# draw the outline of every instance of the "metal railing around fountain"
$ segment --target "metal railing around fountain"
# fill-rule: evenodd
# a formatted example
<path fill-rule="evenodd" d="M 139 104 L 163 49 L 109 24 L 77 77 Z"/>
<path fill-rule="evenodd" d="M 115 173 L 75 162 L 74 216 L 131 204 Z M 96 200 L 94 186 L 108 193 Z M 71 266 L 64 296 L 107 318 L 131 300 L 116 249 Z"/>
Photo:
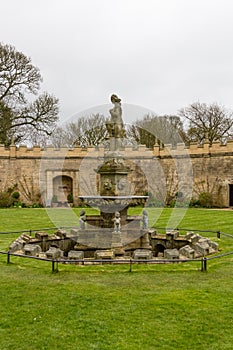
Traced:
<path fill-rule="evenodd" d="M 205 257 L 193 259 L 134 259 L 130 257 L 129 259 L 89 259 L 81 259 L 77 260 L 69 259 L 51 259 L 43 257 L 25 255 L 23 254 L 13 253 L 9 251 L 0 251 L 0 255 L 7 255 L 7 264 L 11 263 L 11 257 L 17 257 L 42 261 L 50 262 L 52 266 L 52 272 L 58 272 L 58 263 L 64 264 L 87 265 L 105 264 L 118 265 L 120 264 L 129 265 L 129 271 L 132 272 L 132 266 L 135 264 L 174 264 L 192 262 L 201 262 L 201 271 L 206 272 L 207 270 L 207 262 L 213 260 L 222 258 L 228 256 L 233 255 L 233 251 L 228 252 L 221 254 L 216 255 L 209 257 Z M 58 228 L 56 227 L 43 228 L 39 229 L 34 229 L 14 231 L 8 231 L 0 232 L 0 235 L 10 235 L 24 233 L 29 233 L 30 237 L 34 232 L 45 231 L 51 231 L 61 229 L 70 229 L 75 227 L 73 226 L 71 227 L 63 226 Z M 187 228 L 176 228 L 176 230 L 183 231 L 202 232 L 215 233 L 219 239 L 223 236 L 233 239 L 233 235 L 224 232 L 211 230 L 185 229 Z M 169 230 L 168 228 L 160 227 L 156 227 L 157 230 Z"/>

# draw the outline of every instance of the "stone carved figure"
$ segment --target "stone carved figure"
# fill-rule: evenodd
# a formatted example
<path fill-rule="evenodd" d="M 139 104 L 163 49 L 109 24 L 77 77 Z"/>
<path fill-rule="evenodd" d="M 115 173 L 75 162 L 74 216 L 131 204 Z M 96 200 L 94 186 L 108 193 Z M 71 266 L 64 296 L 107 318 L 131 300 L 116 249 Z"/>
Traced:
<path fill-rule="evenodd" d="M 113 218 L 114 224 L 114 232 L 120 232 L 121 226 L 121 221 L 120 214 L 119 212 L 115 212 L 115 217 Z"/>
<path fill-rule="evenodd" d="M 79 224 L 80 222 L 80 229 L 85 229 L 85 225 L 86 219 L 85 212 L 83 209 L 80 213 Z"/>
<path fill-rule="evenodd" d="M 110 191 L 112 188 L 112 184 L 111 180 L 107 178 L 104 182 L 103 186 L 105 190 Z"/>
<path fill-rule="evenodd" d="M 122 191 L 123 190 L 125 189 L 127 184 L 127 180 L 125 178 L 121 178 L 118 183 L 117 186 L 118 190 Z"/>
<path fill-rule="evenodd" d="M 111 97 L 111 102 L 112 102 L 114 106 L 113 108 L 109 110 L 111 117 L 111 118 L 106 124 L 107 129 L 110 137 L 123 138 L 125 134 L 124 125 L 123 121 L 122 116 L 121 99 L 116 95 L 114 93 Z"/>
<path fill-rule="evenodd" d="M 148 214 L 147 210 L 143 210 L 142 225 L 142 229 L 148 229 Z"/>

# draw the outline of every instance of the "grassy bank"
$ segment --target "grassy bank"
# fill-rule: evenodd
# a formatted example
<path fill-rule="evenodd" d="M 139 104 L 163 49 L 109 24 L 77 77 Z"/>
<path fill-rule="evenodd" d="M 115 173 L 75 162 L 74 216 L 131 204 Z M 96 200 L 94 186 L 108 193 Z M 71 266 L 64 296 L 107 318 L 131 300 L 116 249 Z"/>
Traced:
<path fill-rule="evenodd" d="M 200 272 L 200 263 L 192 263 L 173 265 L 134 265 L 130 274 L 128 266 L 113 266 L 109 265 L 87 266 L 59 265 L 59 273 L 52 275 L 50 263 L 13 258 L 10 265 L 6 265 L 6 257 L 0 256 L 0 279 L 1 283 L 0 294 L 0 350 L 51 350 L 55 349 L 76 350 L 105 350 L 109 349 L 122 350 L 140 349 L 151 350 L 158 349 L 171 350 L 175 349 L 184 350 L 232 350 L 232 315 L 233 301 L 232 297 L 233 283 L 232 256 L 208 262 L 208 273 Z M 55 226 L 45 209 L 11 209 L 9 210 L 0 210 L 0 231 L 31 229 Z M 233 233 L 232 223 L 233 211 L 217 210 L 189 209 L 178 226 L 196 229 L 212 229 Z M 223 237 L 219 241 L 214 233 L 206 234 L 218 242 L 222 251 L 233 250 L 233 239 Z M 172 209 L 164 209 L 154 226 L 165 227 L 169 221 L 172 213 Z M 61 222 L 67 220 L 67 209 L 58 209 L 55 214 Z M 0 248 L 7 245 L 11 240 L 10 235 L 0 235 Z M 79 209 L 75 209 L 74 224 L 77 224 Z M 149 215 L 151 222 L 155 221 L 151 209 Z M 132 213 L 136 214 L 138 209 L 131 209 Z"/>

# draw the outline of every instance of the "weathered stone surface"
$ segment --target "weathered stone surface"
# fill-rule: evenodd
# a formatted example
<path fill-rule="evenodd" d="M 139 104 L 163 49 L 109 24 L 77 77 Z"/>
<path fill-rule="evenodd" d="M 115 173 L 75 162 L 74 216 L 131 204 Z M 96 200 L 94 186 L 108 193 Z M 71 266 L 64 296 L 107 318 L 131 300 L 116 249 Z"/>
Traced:
<path fill-rule="evenodd" d="M 26 234 L 22 234 L 20 237 L 26 242 L 30 241 L 31 237 L 30 235 Z"/>
<path fill-rule="evenodd" d="M 194 244 L 195 243 L 196 243 L 201 239 L 203 238 L 198 234 L 193 234 L 189 236 L 189 241 Z"/>
<path fill-rule="evenodd" d="M 219 247 L 218 243 L 212 241 L 211 240 L 209 244 L 212 249 L 217 252 L 218 251 L 218 247 Z"/>
<path fill-rule="evenodd" d="M 133 259 L 138 260 L 151 260 L 153 257 L 152 251 L 151 250 L 141 249 L 136 249 L 133 254 Z"/>
<path fill-rule="evenodd" d="M 71 260 L 80 260 L 84 259 L 84 252 L 82 251 L 70 250 L 72 251 L 69 251 L 68 255 L 68 259 Z"/>
<path fill-rule="evenodd" d="M 74 250 L 78 251 L 82 251 L 80 250 L 85 251 L 86 251 L 90 249 L 91 248 L 87 245 L 82 244 L 78 243 L 74 246 Z"/>
<path fill-rule="evenodd" d="M 179 231 L 175 230 L 170 230 L 172 231 L 167 231 L 166 234 L 166 239 L 169 240 L 176 239 L 179 235 Z"/>
<path fill-rule="evenodd" d="M 184 256 L 190 259 L 194 259 L 194 255 L 195 253 L 194 249 L 193 249 L 188 245 L 185 246 L 180 249 L 179 248 L 179 253 Z"/>
<path fill-rule="evenodd" d="M 164 251 L 164 258 L 167 259 L 179 259 L 179 251 L 176 249 L 167 249 L 165 250 Z"/>
<path fill-rule="evenodd" d="M 122 246 L 121 244 L 117 243 L 113 243 L 111 247 L 111 248 L 113 251 L 115 256 L 119 256 L 117 257 L 123 256 L 125 255 L 125 251 Z"/>
<path fill-rule="evenodd" d="M 103 259 L 101 260 L 108 259 L 114 259 L 115 255 L 114 256 L 114 251 L 112 250 L 97 250 L 95 253 L 95 258 L 98 259 Z"/>
<path fill-rule="evenodd" d="M 193 245 L 192 244 L 194 251 L 195 249 L 195 252 L 197 256 L 204 256 L 208 255 L 210 251 L 210 247 L 208 243 L 209 242 L 203 241 L 205 242 L 199 242 Z"/>
<path fill-rule="evenodd" d="M 68 235 L 67 234 L 65 230 L 58 229 L 55 234 L 57 236 L 61 238 L 64 238 Z"/>
<path fill-rule="evenodd" d="M 47 240 L 49 235 L 48 234 L 47 232 L 36 232 L 35 237 L 36 238 L 40 240 Z"/>
<path fill-rule="evenodd" d="M 58 248 L 54 247 L 50 247 L 48 251 L 45 252 L 47 258 L 50 259 L 57 259 L 63 256 L 63 252 Z"/>
<path fill-rule="evenodd" d="M 194 232 L 192 231 L 190 231 L 186 233 L 186 239 L 188 240 L 192 239 L 191 238 L 194 234 Z"/>
<path fill-rule="evenodd" d="M 14 253 L 15 252 L 20 250 L 23 246 L 23 244 L 16 241 L 12 243 L 9 248 L 10 252 Z"/>
<path fill-rule="evenodd" d="M 41 251 L 41 247 L 38 245 L 30 244 L 26 244 L 23 249 L 25 255 L 36 256 L 38 256 Z"/>
<path fill-rule="evenodd" d="M 15 252 L 22 249 L 26 243 L 30 241 L 31 239 L 31 237 L 30 236 L 26 234 L 23 234 L 21 235 L 17 238 L 16 239 L 10 246 L 9 249 L 11 252 Z"/>
<path fill-rule="evenodd" d="M 149 229 L 148 232 L 149 236 L 152 237 L 156 236 L 157 235 L 157 231 L 154 229 Z"/>

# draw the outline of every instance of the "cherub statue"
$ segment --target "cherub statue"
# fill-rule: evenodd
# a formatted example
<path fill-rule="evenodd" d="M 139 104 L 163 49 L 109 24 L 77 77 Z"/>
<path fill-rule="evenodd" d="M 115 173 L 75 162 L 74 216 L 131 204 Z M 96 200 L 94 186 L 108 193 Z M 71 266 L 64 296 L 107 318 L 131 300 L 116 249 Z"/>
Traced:
<path fill-rule="evenodd" d="M 121 221 L 120 214 L 119 212 L 115 212 L 115 217 L 113 218 L 114 224 L 114 232 L 120 232 L 121 226 Z"/>
<path fill-rule="evenodd" d="M 85 225 L 86 219 L 85 212 L 83 209 L 80 213 L 79 224 L 80 222 L 80 229 L 85 229 Z"/>
<path fill-rule="evenodd" d="M 143 210 L 142 225 L 142 229 L 148 229 L 148 214 L 147 210 Z"/>

